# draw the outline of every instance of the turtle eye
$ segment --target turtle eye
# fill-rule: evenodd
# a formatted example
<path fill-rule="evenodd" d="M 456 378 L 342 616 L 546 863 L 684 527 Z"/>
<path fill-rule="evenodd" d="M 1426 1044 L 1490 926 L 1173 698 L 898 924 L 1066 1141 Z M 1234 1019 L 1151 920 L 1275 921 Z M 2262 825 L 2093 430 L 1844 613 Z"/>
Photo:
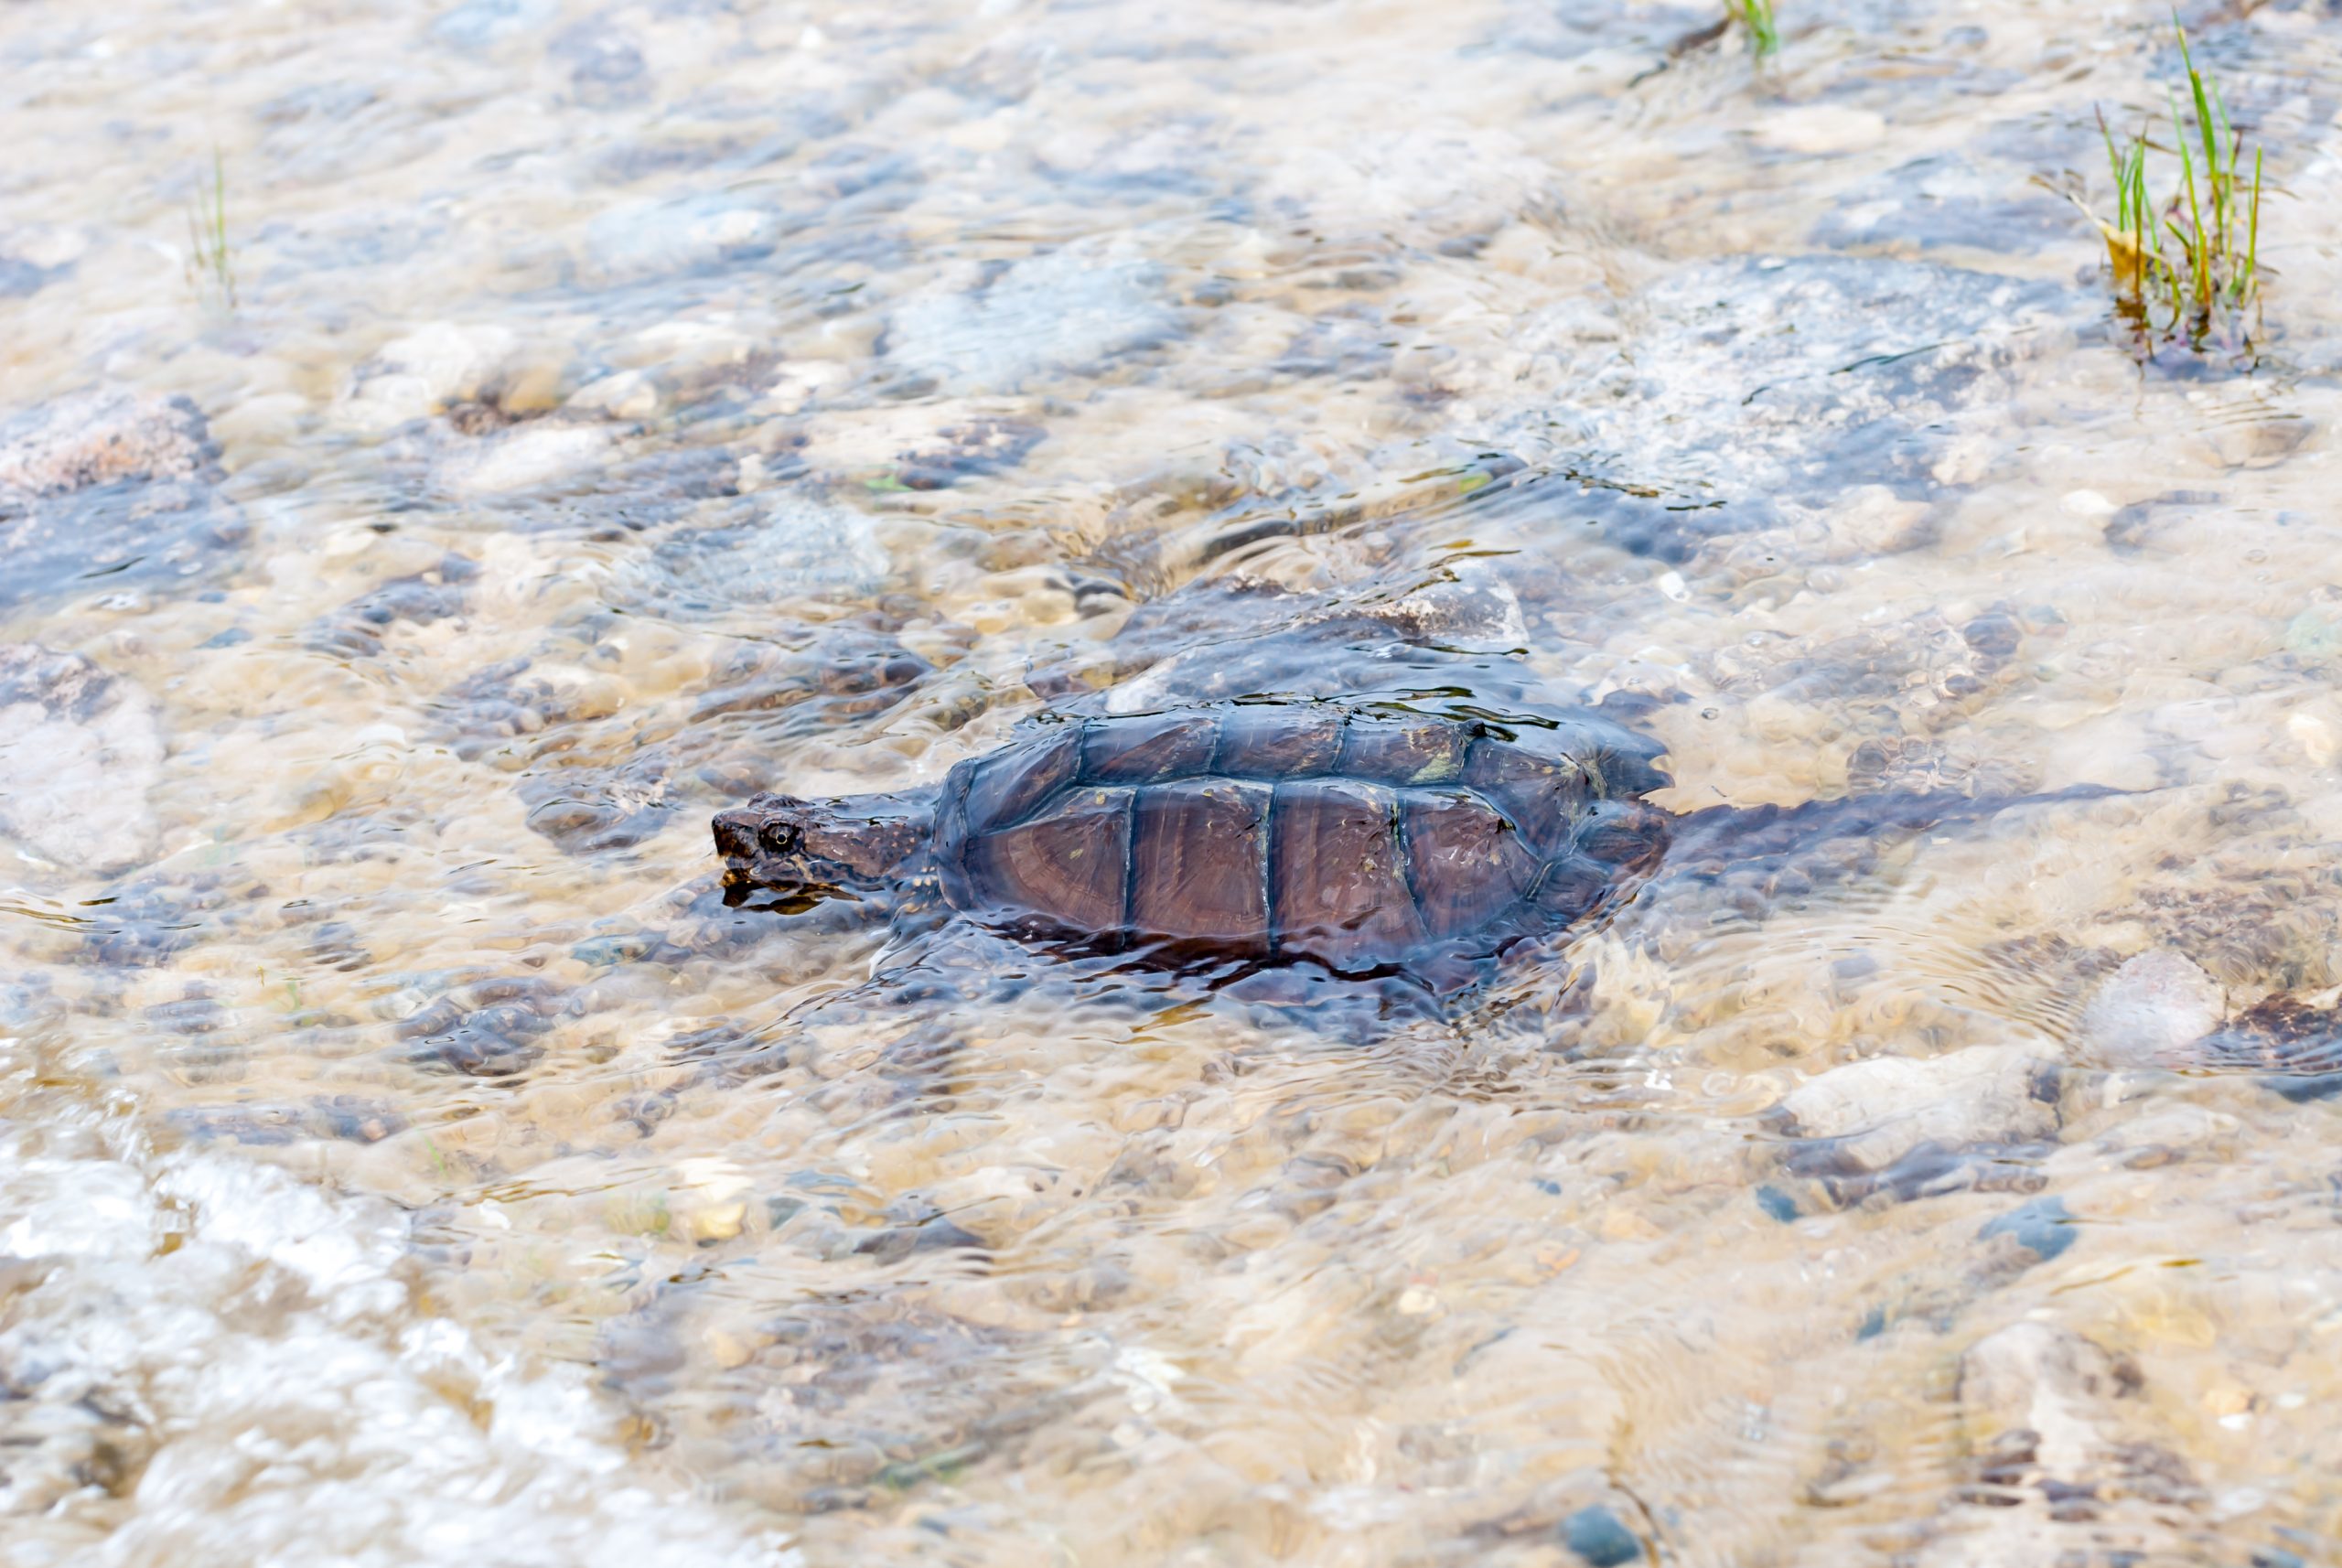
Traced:
<path fill-rule="evenodd" d="M 760 838 L 766 849 L 772 854 L 786 854 L 796 848 L 800 841 L 800 832 L 795 825 L 785 822 L 774 821 L 766 823 L 761 830 Z"/>

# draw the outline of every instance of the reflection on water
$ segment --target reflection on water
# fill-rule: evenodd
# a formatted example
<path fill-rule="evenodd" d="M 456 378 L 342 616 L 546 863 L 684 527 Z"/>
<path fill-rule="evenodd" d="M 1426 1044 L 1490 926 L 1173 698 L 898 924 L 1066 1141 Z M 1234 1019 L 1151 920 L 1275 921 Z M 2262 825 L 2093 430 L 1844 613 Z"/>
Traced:
<path fill-rule="evenodd" d="M 2334 163 L 2342 21 L 2311 0 L 2183 13 L 2271 170 L 2261 363 L 2135 363 L 2105 290 L 2102 247 L 2034 175 L 2104 177 L 2094 102 L 2136 115 L 2175 68 L 2164 9 L 1801 0 L 1761 67 L 1697 5 L 620 6 L 472 0 L 438 11 L 33 4 L 0 17 L 9 174 L 0 181 L 0 1563 L 501 1562 L 2313 1563 L 2335 1552 L 2332 1327 L 2342 1316 L 2333 1160 L 2342 643 L 2329 482 L 2337 259 L 2315 214 Z M 852 900 L 725 905 L 707 820 L 764 789 L 813 798 L 923 787 L 1045 712 L 1114 714 L 1245 696 L 1392 700 L 1468 716 L 1592 705 L 1665 747 L 1672 812 L 1845 800 L 1846 831 L 1781 843 L 1695 834 L 1629 897 L 1449 1004 L 1321 975 L 1145 969 Z M 1940 793 L 1991 802 L 2089 783 L 2122 792 L 1913 820 L 1894 802 Z M 217 156 L 234 285 L 188 252 Z"/>

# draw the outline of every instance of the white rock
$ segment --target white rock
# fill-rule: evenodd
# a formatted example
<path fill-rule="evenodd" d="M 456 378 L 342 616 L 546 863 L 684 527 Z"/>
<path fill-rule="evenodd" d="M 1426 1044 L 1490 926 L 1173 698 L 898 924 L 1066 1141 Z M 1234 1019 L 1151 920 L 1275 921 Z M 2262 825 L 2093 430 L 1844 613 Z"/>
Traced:
<path fill-rule="evenodd" d="M 639 371 L 622 371 L 600 378 L 575 392 L 564 405 L 573 411 L 625 420 L 648 419 L 658 412 L 660 404 L 659 391 L 649 376 Z"/>
<path fill-rule="evenodd" d="M 2172 949 L 2158 949 L 2132 957 L 2100 985 L 2083 1011 L 2077 1036 L 2082 1049 L 2100 1061 L 2118 1067 L 2175 1066 L 2184 1058 L 2185 1047 L 2216 1030 L 2226 1016 L 2227 1001 L 2221 985 L 2192 960 Z"/>
<path fill-rule="evenodd" d="M 1831 509 L 1825 521 L 1832 537 L 1832 560 L 1889 554 L 1909 549 L 1925 541 L 1930 509 L 1926 502 L 1902 499 L 1885 485 L 1856 487 Z"/>
<path fill-rule="evenodd" d="M 605 427 L 538 422 L 500 436 L 467 462 L 450 463 L 442 476 L 451 488 L 464 494 L 495 494 L 538 488 L 590 467 L 604 458 L 611 445 L 611 434 Z"/>
<path fill-rule="evenodd" d="M 633 202 L 612 209 L 595 219 L 587 228 L 586 270 L 596 284 L 616 285 L 682 273 L 714 270 L 751 261 L 770 252 L 784 231 L 782 215 L 756 202 L 718 192 Z"/>
<path fill-rule="evenodd" d="M 1875 112 L 1849 106 L 1816 103 L 1767 113 L 1753 133 L 1759 144 L 1779 151 L 1810 154 L 1841 153 L 1877 145 L 1885 128 L 1885 122 Z"/>
<path fill-rule="evenodd" d="M 511 330 L 495 326 L 462 326 L 445 322 L 430 324 L 387 344 L 358 369 L 343 396 L 341 413 L 347 421 L 366 429 L 381 430 L 432 413 L 452 403 L 478 397 L 508 366 L 516 340 Z"/>
<path fill-rule="evenodd" d="M 1933 1058 L 1882 1058 L 1848 1064 L 1822 1074 L 1785 1095 L 1778 1107 L 1803 1138 L 1842 1140 L 1840 1154 L 1852 1165 L 1876 1172 L 1925 1143 L 1957 1147 L 1982 1143 L 2014 1143 L 2047 1137 L 2057 1129 L 2057 1106 L 2042 1093 L 2046 1060 L 2023 1046 L 1976 1047 Z"/>
<path fill-rule="evenodd" d="M 156 703 L 144 690 L 78 655 L 27 643 L 0 645 L 0 829 L 34 854 L 80 872 L 105 875 L 149 856 L 158 832 L 148 798 L 158 780 L 166 748 Z"/>
<path fill-rule="evenodd" d="M 658 324 L 633 335 L 623 349 L 623 362 L 633 366 L 655 368 L 671 372 L 704 372 L 745 364 L 758 345 L 753 338 L 730 327 L 704 321 L 671 321 Z"/>

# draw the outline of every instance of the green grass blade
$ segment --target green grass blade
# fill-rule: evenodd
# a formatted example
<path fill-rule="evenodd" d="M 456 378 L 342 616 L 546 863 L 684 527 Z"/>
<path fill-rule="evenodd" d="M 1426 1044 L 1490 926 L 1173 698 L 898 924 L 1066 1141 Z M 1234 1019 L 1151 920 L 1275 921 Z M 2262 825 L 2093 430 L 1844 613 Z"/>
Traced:
<path fill-rule="evenodd" d="M 2262 166 L 2262 149 L 2256 148 L 2250 214 L 2250 224 L 2247 256 L 2241 274 L 2239 299 L 2240 304 L 2257 283 L 2257 262 L 2258 221 L 2261 199 Z"/>
<path fill-rule="evenodd" d="M 2187 199 L 2190 231 L 2174 231 L 2187 256 L 2193 276 L 2193 290 L 2200 304 L 2208 306 L 2209 280 L 2207 274 L 2201 209 L 2193 166 L 2175 97 L 2171 99 L 2171 113 L 2183 171 L 2184 188 Z"/>
<path fill-rule="evenodd" d="M 2101 110 L 2097 112 L 2098 121 L 2110 162 L 2110 168 L 2118 196 L 2118 207 L 2127 195 L 2124 164 L 2116 148 L 2110 127 Z M 2118 227 L 2128 227 L 2127 214 L 2123 214 Z"/>
<path fill-rule="evenodd" d="M 2220 192 L 2218 180 L 2220 163 L 2217 149 L 2215 123 L 2208 98 L 2205 80 L 2189 60 L 2187 70 L 2191 94 L 2198 123 L 2198 134 L 2203 152 L 2208 183 L 2211 186 L 2210 193 L 2217 224 L 2220 207 Z M 2185 34 L 2180 34 L 2184 58 L 2186 49 Z M 2183 156 L 2189 156 L 2183 148 Z"/>

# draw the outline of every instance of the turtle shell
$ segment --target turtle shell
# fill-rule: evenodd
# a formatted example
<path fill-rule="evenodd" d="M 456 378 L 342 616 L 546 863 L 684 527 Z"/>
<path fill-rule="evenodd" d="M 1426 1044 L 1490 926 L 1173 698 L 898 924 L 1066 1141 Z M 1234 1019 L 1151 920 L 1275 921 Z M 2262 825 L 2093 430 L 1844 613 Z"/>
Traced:
<path fill-rule="evenodd" d="M 945 898 L 957 908 L 1024 931 L 1098 940 L 1115 947 L 1202 949 L 1252 960 L 1309 958 L 1344 973 L 1391 970 L 1426 951 L 1489 953 L 1524 933 L 1573 921 L 1658 848 L 1661 814 L 1633 799 L 1662 783 L 1652 742 L 1591 714 L 1530 727 L 1314 704 L 1245 705 L 1050 723 L 1001 751 L 958 765 L 945 781 L 934 845 Z"/>

